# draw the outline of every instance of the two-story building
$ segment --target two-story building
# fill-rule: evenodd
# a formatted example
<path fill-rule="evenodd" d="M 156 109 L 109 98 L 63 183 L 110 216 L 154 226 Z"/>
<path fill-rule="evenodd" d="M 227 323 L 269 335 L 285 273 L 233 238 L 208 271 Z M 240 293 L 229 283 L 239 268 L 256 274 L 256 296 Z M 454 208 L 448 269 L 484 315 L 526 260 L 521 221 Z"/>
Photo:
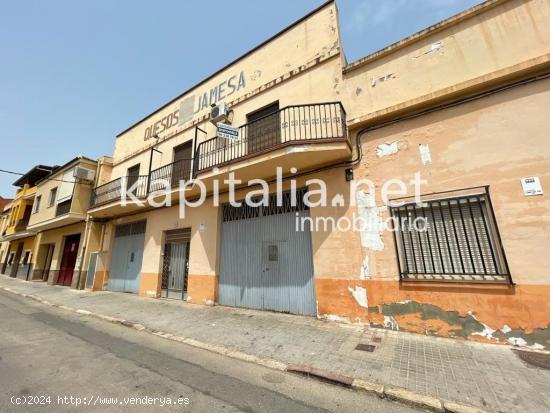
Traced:
<path fill-rule="evenodd" d="M 7 249 L 7 253 L 2 261 L 0 273 L 7 274 L 13 277 L 19 277 L 24 279 L 28 279 L 32 265 L 32 253 L 34 245 L 35 232 L 27 228 L 33 209 L 34 201 L 36 190 L 36 183 L 51 173 L 56 168 L 51 166 L 41 165 L 37 165 L 25 174 L 15 181 L 13 185 L 18 188 L 14 198 L 9 209 L 9 215 L 7 221 L 7 226 L 3 233 L 0 241 L 9 243 Z"/>
<path fill-rule="evenodd" d="M 28 223 L 27 229 L 36 233 L 34 245 L 32 276 L 28 279 L 47 281 L 52 284 L 76 287 L 84 284 L 83 268 L 87 268 L 89 256 L 88 252 L 88 246 L 93 249 L 97 242 L 94 243 L 95 228 L 93 222 L 87 220 L 87 212 L 97 172 L 97 162 L 93 160 L 79 155 L 62 166 L 58 167 L 42 180 L 38 181 L 34 199 L 34 207 Z"/>
<path fill-rule="evenodd" d="M 350 64 L 342 52 L 336 3 L 330 1 L 124 130 L 117 136 L 113 157 L 101 159 L 89 214 L 98 226 L 98 247 L 85 284 L 91 289 L 134 292 L 144 296 L 182 299 L 190 303 L 227 305 L 310 315 L 430 334 L 548 347 L 550 338 L 550 278 L 548 258 L 550 202 L 543 188 L 550 186 L 550 158 L 546 109 L 550 96 L 550 4 L 542 0 L 489 0 Z M 270 193 L 267 204 L 256 201 L 264 192 Z M 356 217 L 363 221 L 357 230 L 352 224 Z M 202 183 L 177 189 L 195 179 Z M 411 224 L 420 218 L 424 229 Z"/>
<path fill-rule="evenodd" d="M 0 240 L 1 240 L 5 233 L 8 227 L 9 218 L 9 214 L 11 209 L 11 203 L 12 199 L 0 197 Z M 0 241 L 0 267 L 0 269 L 8 252 L 9 246 L 9 242 L 5 241 L 5 242 Z"/>

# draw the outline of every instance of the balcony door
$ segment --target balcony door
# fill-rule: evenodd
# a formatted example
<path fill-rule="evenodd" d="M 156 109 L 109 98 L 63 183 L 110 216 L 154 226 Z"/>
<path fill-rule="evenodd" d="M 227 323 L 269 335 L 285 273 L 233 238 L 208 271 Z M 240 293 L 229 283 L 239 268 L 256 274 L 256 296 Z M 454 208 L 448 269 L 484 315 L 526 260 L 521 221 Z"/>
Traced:
<path fill-rule="evenodd" d="M 246 140 L 247 138 L 247 154 L 251 154 L 262 151 L 277 145 L 281 142 L 280 114 L 279 109 L 279 102 L 275 102 L 265 107 L 247 115 Z"/>
<path fill-rule="evenodd" d="M 63 250 L 61 263 L 58 276 L 57 283 L 58 285 L 69 286 L 71 285 L 75 268 L 80 240 L 80 234 L 73 235 L 65 237 L 65 242 Z"/>
<path fill-rule="evenodd" d="M 127 172 L 127 189 L 131 188 L 134 185 L 138 182 L 140 170 L 140 163 L 129 168 Z M 136 187 L 132 192 L 135 196 L 139 192 L 139 188 Z"/>
<path fill-rule="evenodd" d="M 178 186 L 180 180 L 189 180 L 191 173 L 191 160 L 193 156 L 192 154 L 193 150 L 191 141 L 185 143 L 174 148 L 173 153 L 173 159 L 171 179 L 171 185 L 173 188 Z"/>

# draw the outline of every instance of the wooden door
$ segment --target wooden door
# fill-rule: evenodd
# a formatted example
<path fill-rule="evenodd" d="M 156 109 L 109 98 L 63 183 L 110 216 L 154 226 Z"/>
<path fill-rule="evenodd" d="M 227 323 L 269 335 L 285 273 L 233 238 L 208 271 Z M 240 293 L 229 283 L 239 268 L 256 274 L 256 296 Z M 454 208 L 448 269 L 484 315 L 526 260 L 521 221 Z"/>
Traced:
<path fill-rule="evenodd" d="M 70 286 L 71 285 L 77 257 L 80 238 L 80 234 L 77 234 L 66 237 L 63 252 L 60 268 L 59 276 L 57 282 L 58 285 Z"/>

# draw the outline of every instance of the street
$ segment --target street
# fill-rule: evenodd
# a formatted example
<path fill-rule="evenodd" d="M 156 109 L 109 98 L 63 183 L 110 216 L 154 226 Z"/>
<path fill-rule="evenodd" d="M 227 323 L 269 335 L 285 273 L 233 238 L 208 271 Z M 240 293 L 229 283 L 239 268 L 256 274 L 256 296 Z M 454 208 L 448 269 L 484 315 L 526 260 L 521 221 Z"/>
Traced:
<path fill-rule="evenodd" d="M 101 412 L 128 411 L 173 411 L 212 412 L 216 411 L 293 412 L 332 411 L 355 412 L 412 412 L 417 410 L 349 389 L 284 372 L 279 372 L 248 363 L 239 361 L 118 325 L 71 313 L 0 291 L 0 388 L 0 412 L 50 411 L 82 411 L 86 409 Z"/>

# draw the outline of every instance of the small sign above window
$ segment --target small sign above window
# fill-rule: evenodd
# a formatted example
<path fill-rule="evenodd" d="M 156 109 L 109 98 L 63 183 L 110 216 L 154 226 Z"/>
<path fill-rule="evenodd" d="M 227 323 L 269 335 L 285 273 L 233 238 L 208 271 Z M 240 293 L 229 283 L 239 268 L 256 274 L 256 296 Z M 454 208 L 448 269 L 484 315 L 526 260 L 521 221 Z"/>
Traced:
<path fill-rule="evenodd" d="M 522 186 L 524 195 L 526 196 L 543 195 L 543 192 L 539 177 L 527 177 L 521 179 Z"/>
<path fill-rule="evenodd" d="M 217 135 L 218 137 L 232 140 L 235 140 L 239 138 L 239 129 L 230 125 L 222 123 L 217 123 Z"/>

